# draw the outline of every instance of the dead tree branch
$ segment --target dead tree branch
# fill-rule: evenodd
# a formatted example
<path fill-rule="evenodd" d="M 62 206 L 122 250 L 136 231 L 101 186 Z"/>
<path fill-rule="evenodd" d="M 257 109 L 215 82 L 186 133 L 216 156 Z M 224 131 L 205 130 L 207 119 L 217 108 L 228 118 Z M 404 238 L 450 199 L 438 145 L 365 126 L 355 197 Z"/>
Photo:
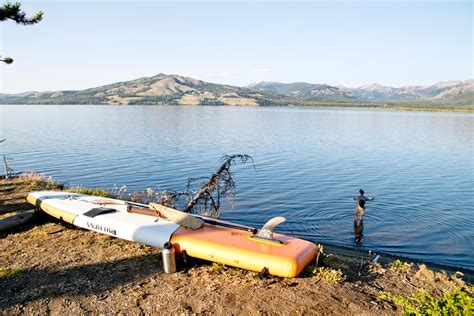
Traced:
<path fill-rule="evenodd" d="M 233 179 L 230 169 L 233 164 L 244 164 L 248 162 L 253 162 L 253 158 L 251 156 L 244 154 L 235 154 L 233 155 L 226 155 L 222 157 L 223 162 L 219 169 L 206 181 L 202 183 L 200 187 L 187 202 L 184 211 L 189 213 L 198 212 L 205 213 L 210 216 L 215 217 L 219 217 L 220 211 L 220 199 L 224 196 L 231 200 L 234 198 L 235 181 Z M 202 178 L 190 179 L 188 183 L 188 191 L 194 182 Z"/>
<path fill-rule="evenodd" d="M 235 187 L 235 183 L 230 170 L 232 165 L 239 164 L 244 164 L 250 162 L 253 164 L 253 158 L 245 154 L 236 154 L 232 155 L 226 155 L 221 158 L 223 162 L 217 171 L 208 178 L 203 177 L 197 178 L 192 178 L 188 179 L 188 185 L 186 190 L 182 192 L 172 191 L 160 191 L 157 196 L 158 203 L 170 207 L 181 209 L 185 212 L 192 213 L 197 213 L 203 215 L 214 217 L 219 217 L 220 213 L 221 198 L 225 197 L 229 200 L 233 200 L 235 195 L 234 191 Z M 201 182 L 197 190 L 192 190 L 200 180 Z"/>
<path fill-rule="evenodd" d="M 208 178 L 205 177 L 193 178 L 188 179 L 188 184 L 186 190 L 182 191 L 159 190 L 155 191 L 150 188 L 145 191 L 141 191 L 130 194 L 128 198 L 135 202 L 147 203 L 154 201 L 162 205 L 184 211 L 185 212 L 198 214 L 218 218 L 220 214 L 221 198 L 224 197 L 231 202 L 235 196 L 235 183 L 230 169 L 232 165 L 243 164 L 251 162 L 255 169 L 253 158 L 245 154 L 235 154 L 233 155 L 226 155 L 221 158 L 222 163 L 218 170 Z M 119 192 L 115 195 L 125 199 L 126 186 L 121 186 Z"/>

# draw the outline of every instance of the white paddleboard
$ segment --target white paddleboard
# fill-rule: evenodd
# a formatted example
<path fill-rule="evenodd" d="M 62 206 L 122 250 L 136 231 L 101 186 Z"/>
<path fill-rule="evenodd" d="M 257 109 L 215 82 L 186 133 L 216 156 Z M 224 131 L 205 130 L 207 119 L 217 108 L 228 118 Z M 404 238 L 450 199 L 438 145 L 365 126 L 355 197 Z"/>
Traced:
<path fill-rule="evenodd" d="M 127 212 L 127 205 L 121 201 L 94 196 L 56 191 L 40 191 L 30 193 L 27 198 L 30 203 L 34 204 L 47 213 L 59 219 L 65 220 L 76 226 L 108 235 L 145 244 L 150 246 L 162 248 L 165 243 L 170 241 L 172 235 L 180 226 L 168 220 L 156 217 L 132 213 Z M 102 214 L 96 215 L 92 217 L 85 214 L 92 210 L 102 208 L 107 210 Z"/>

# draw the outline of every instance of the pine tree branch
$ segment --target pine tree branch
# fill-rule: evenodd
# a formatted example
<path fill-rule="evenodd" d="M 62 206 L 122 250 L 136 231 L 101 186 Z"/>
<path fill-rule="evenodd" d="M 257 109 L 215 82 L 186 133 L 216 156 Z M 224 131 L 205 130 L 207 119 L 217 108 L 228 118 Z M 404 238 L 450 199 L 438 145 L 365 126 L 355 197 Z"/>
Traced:
<path fill-rule="evenodd" d="M 21 10 L 21 4 L 17 2 L 13 3 L 8 2 L 0 6 L 0 21 L 13 20 L 18 24 L 29 25 L 35 24 L 41 21 L 44 13 L 41 11 L 38 12 L 30 18 L 27 17 L 25 12 Z"/>

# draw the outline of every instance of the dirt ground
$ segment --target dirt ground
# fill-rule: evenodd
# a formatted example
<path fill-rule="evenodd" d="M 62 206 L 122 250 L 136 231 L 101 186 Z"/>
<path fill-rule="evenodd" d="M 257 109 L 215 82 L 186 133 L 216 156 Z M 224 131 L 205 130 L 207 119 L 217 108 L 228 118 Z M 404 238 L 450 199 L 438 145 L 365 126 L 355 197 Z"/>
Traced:
<path fill-rule="evenodd" d="M 273 277 L 260 278 L 258 273 L 192 260 L 185 262 L 178 257 L 178 272 L 171 274 L 163 273 L 160 250 L 69 226 L 58 222 L 46 215 L 41 215 L 32 222 L 0 234 L 0 310 L 2 314 L 81 314 L 88 313 L 101 314 L 120 313 L 133 314 L 204 314 L 233 315 L 282 314 L 286 315 L 303 314 L 400 314 L 395 305 L 378 298 L 382 291 L 409 294 L 420 288 L 426 289 L 436 296 L 442 296 L 442 292 L 459 286 L 472 295 L 472 287 L 459 279 L 415 265 L 403 271 L 357 261 L 333 256 L 332 261 L 347 275 L 345 280 L 333 283 L 307 269 L 303 274 L 296 278 L 288 279 Z M 18 180 L 0 180 L 0 218 L 32 208 L 25 201 L 26 192 L 43 188 L 58 189 L 52 184 Z"/>

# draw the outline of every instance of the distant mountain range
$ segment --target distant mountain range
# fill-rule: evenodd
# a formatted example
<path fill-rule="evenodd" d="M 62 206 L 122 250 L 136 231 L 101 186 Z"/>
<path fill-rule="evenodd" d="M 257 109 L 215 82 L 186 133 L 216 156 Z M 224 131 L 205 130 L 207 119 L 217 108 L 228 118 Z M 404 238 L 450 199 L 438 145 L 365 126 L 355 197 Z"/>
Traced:
<path fill-rule="evenodd" d="M 352 102 L 373 102 L 396 101 L 424 101 L 464 105 L 474 105 L 474 79 L 463 81 L 455 81 L 441 82 L 433 85 L 425 86 L 408 86 L 397 88 L 383 86 L 376 83 L 354 88 L 316 84 L 303 83 L 293 83 L 261 82 L 256 84 L 252 84 L 247 87 L 253 90 L 263 92 L 275 94 L 281 94 L 286 96 L 304 100 L 317 100 L 323 98 Z"/>
<path fill-rule="evenodd" d="M 262 82 L 244 87 L 240 87 L 210 83 L 195 79 L 177 75 L 157 74 L 159 75 L 82 90 L 70 90 L 47 92 L 28 92 L 17 94 L 0 94 L 0 104 L 118 104 L 206 105 L 261 106 L 277 105 L 281 106 L 294 105 L 307 105 L 322 106 L 326 105 L 351 106 L 396 106 L 474 109 L 474 80 L 441 82 L 430 86 L 408 86 L 399 88 L 387 87 L 376 83 L 355 88 L 298 82 L 294 83 Z"/>

